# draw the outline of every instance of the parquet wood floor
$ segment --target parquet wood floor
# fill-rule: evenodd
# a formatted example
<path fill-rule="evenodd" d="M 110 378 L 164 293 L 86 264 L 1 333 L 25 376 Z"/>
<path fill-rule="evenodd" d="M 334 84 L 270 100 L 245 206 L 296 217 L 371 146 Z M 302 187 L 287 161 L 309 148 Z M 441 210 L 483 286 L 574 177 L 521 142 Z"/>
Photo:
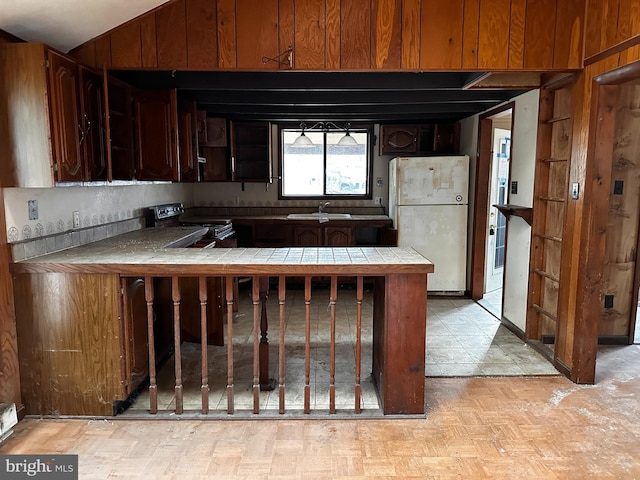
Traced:
<path fill-rule="evenodd" d="M 160 479 L 241 478 L 250 479 L 354 479 L 362 478 L 477 479 L 627 479 L 640 478 L 640 403 L 640 345 L 601 350 L 598 355 L 597 385 L 581 387 L 559 376 L 530 377 L 426 378 L 427 414 L 422 419 L 352 419 L 195 421 L 40 419 L 30 418 L 21 422 L 14 433 L 0 448 L 0 453 L 79 453 L 80 479 L 133 478 Z"/>

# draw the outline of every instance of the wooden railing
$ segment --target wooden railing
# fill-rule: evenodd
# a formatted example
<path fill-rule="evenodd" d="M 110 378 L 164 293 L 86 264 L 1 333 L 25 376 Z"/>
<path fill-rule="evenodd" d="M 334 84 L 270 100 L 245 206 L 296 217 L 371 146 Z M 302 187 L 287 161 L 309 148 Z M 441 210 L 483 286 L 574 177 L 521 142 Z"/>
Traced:
<path fill-rule="evenodd" d="M 253 276 L 251 291 L 253 334 L 253 363 L 251 383 L 253 405 L 252 414 L 260 414 L 260 391 L 276 388 L 278 399 L 277 413 L 284 414 L 290 412 L 285 401 L 285 390 L 291 387 L 287 384 L 285 327 L 287 302 L 286 275 L 277 276 L 278 332 L 277 378 L 270 388 L 269 369 L 269 351 L 267 305 L 269 278 L 262 276 Z M 238 304 L 234 294 L 234 276 L 226 276 L 222 278 L 224 288 L 224 304 L 226 315 L 226 336 L 225 340 L 227 356 L 226 383 L 226 414 L 236 413 L 234 386 L 238 380 L 234 367 L 234 305 Z M 181 350 L 181 294 L 179 276 L 171 276 L 171 298 L 173 305 L 173 329 L 175 414 L 184 414 L 183 360 Z M 145 279 L 145 294 L 147 319 L 149 359 L 149 414 L 156 414 L 162 411 L 158 406 L 158 376 L 155 346 L 154 303 L 154 277 L 148 275 Z M 208 303 L 218 299 L 208 299 L 207 276 L 198 276 L 200 310 L 201 364 L 201 414 L 209 415 L 210 372 L 207 339 L 208 320 L 207 315 Z M 355 345 L 355 356 L 352 412 L 360 414 L 363 410 L 361 377 L 362 359 L 363 276 L 355 276 L 355 304 L 356 317 L 354 337 Z M 304 279 L 304 320 L 305 332 L 304 355 L 303 414 L 312 413 L 311 401 L 312 389 L 311 381 L 312 309 L 312 277 L 307 275 Z M 330 276 L 329 307 L 330 311 L 328 413 L 336 414 L 336 332 L 338 293 L 338 276 Z"/>

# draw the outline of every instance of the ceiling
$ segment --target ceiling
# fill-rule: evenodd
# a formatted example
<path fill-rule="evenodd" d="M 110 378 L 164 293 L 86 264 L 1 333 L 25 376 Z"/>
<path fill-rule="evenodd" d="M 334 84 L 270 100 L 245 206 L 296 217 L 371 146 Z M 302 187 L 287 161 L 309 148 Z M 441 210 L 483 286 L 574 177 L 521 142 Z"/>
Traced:
<path fill-rule="evenodd" d="M 124 71 L 114 73 L 133 85 L 142 88 L 178 88 L 180 99 L 195 101 L 210 114 L 238 119 L 300 122 L 315 120 L 362 122 L 409 122 L 439 120 L 458 120 L 487 110 L 506 101 L 536 85 L 527 81 L 487 82 L 488 88 L 478 88 L 487 77 L 486 72 L 432 72 L 428 73 L 388 72 L 303 72 L 299 71 L 245 72 Z M 167 0 L 1 0 L 0 28 L 27 41 L 43 42 L 65 52 L 167 1 Z"/>
<path fill-rule="evenodd" d="M 0 28 L 24 40 L 32 42 L 42 42 L 66 52 L 103 33 L 168 1 L 169 0 L 0 0 Z"/>

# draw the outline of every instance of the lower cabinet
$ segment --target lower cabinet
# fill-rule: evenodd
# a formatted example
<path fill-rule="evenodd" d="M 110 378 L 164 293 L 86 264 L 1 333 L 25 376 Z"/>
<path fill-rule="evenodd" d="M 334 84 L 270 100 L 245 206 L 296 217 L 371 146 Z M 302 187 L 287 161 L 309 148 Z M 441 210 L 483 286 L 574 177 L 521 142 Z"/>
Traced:
<path fill-rule="evenodd" d="M 22 398 L 28 415 L 113 415 L 115 402 L 126 399 L 126 384 L 122 367 L 120 310 L 120 279 L 118 275 L 106 274 L 43 273 L 14 275 L 15 306 Z"/>
<path fill-rule="evenodd" d="M 352 236 L 352 227 L 326 227 L 304 226 L 294 227 L 294 246 L 354 246 Z"/>
<path fill-rule="evenodd" d="M 28 415 L 114 415 L 131 394 L 146 382 L 149 372 L 148 329 L 144 278 L 122 278 L 116 274 L 41 273 L 15 275 L 13 279 L 22 399 Z M 157 366 L 170 357 L 174 346 L 173 307 L 170 278 L 154 278 L 154 341 Z M 200 307 L 198 278 L 181 278 L 181 341 L 200 341 Z M 221 282 L 216 278 L 209 278 L 207 283 L 208 299 L 208 344 L 223 345 Z"/>

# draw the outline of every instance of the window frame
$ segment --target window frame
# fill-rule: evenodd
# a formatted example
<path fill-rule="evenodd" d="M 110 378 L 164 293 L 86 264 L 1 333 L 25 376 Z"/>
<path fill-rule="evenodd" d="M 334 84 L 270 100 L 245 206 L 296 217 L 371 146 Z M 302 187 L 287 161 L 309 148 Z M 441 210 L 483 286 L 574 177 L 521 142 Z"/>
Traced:
<path fill-rule="evenodd" d="M 329 194 L 317 195 L 283 195 L 283 170 L 284 156 L 282 139 L 283 139 L 282 130 L 301 130 L 300 124 L 279 123 L 277 125 L 278 171 L 278 178 L 280 179 L 278 191 L 278 200 L 285 200 L 371 200 L 373 187 L 373 149 L 375 141 L 374 128 L 374 124 L 352 124 L 348 127 L 350 132 L 366 132 L 368 138 L 366 155 L 367 159 L 367 171 L 366 194 L 348 195 Z M 324 171 L 326 179 L 326 147 L 324 150 Z M 327 131 L 337 131 L 334 128 Z"/>

